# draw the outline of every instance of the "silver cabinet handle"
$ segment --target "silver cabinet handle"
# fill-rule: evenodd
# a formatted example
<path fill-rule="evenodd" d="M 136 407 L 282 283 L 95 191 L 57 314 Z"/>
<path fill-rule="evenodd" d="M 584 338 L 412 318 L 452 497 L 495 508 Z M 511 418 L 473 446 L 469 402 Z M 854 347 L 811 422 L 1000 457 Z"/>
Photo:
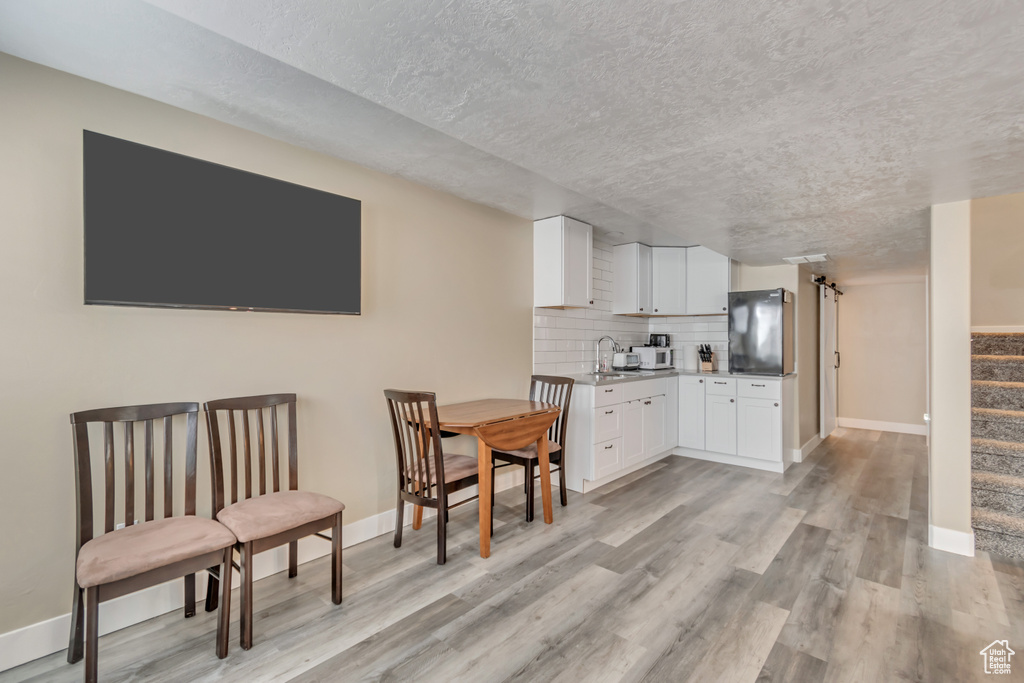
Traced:
<path fill-rule="evenodd" d="M 610 444 L 605 447 L 605 450 L 613 448 L 613 444 Z"/>
<path fill-rule="evenodd" d="M 604 389 L 605 393 L 610 393 L 614 391 L 614 389 Z"/>
<path fill-rule="evenodd" d="M 728 383 L 724 382 L 715 381 L 714 383 L 718 385 L 725 385 Z"/>
<path fill-rule="evenodd" d="M 763 388 L 767 385 L 761 384 L 751 384 L 751 386 L 755 387 L 759 387 Z"/>
<path fill-rule="evenodd" d="M 605 413 L 606 415 L 615 413 L 614 412 L 614 410 L 607 410 L 609 411 L 605 411 Z"/>

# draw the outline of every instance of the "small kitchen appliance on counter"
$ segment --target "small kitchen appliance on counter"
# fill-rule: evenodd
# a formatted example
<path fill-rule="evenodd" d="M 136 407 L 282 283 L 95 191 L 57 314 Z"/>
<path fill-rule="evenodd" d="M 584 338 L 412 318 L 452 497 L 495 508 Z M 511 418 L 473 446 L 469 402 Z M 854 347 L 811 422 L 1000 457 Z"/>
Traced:
<path fill-rule="evenodd" d="M 642 369 L 669 369 L 673 367 L 673 354 L 672 349 L 666 347 L 652 346 L 632 346 L 631 351 L 639 356 L 639 367 Z"/>
<path fill-rule="evenodd" d="M 662 333 L 652 333 L 650 336 L 648 346 L 655 347 L 668 347 L 670 344 L 670 335 Z"/>
<path fill-rule="evenodd" d="M 635 370 L 640 368 L 640 359 L 637 353 L 616 352 L 613 356 L 612 365 L 612 370 Z"/>

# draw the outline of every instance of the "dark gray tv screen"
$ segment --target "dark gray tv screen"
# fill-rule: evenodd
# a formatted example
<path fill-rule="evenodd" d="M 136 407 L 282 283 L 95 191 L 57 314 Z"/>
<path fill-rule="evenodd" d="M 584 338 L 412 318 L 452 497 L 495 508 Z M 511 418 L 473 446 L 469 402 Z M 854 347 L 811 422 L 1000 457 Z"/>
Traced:
<path fill-rule="evenodd" d="M 360 314 L 361 201 L 92 132 L 84 131 L 85 304 Z"/>

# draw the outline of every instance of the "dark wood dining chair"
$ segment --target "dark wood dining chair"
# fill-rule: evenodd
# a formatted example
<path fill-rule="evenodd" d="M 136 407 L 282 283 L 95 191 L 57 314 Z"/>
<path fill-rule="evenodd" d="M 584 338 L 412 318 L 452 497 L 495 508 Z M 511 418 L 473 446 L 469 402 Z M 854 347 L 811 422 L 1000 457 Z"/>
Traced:
<path fill-rule="evenodd" d="M 574 382 L 572 378 L 556 376 L 533 375 L 531 379 L 530 400 L 550 403 L 558 406 L 561 410 L 559 416 L 548 430 L 550 468 L 554 473 L 556 464 L 559 475 L 560 501 L 562 506 L 567 506 L 566 479 L 564 465 L 565 444 L 570 402 Z M 493 480 L 495 469 L 511 465 L 518 465 L 524 467 L 524 486 L 526 497 L 526 521 L 532 521 L 534 517 L 534 482 L 539 473 L 537 469 L 538 460 L 537 445 L 533 443 L 523 448 L 504 452 L 506 451 L 492 450 L 492 500 L 494 491 Z"/>
<path fill-rule="evenodd" d="M 195 572 L 218 565 L 222 571 L 229 571 L 235 536 L 223 524 L 196 515 L 196 468 L 198 404 L 193 402 L 107 408 L 74 413 L 70 416 L 73 429 L 77 502 L 76 563 L 68 662 L 75 663 L 85 657 L 85 681 L 97 681 L 98 631 L 98 604 L 182 576 L 185 581 L 184 617 L 195 615 Z M 226 588 L 220 600 L 216 650 L 218 658 L 227 656 L 231 593 Z M 142 488 L 136 491 L 136 424 L 141 422 L 144 432 Z M 174 424 L 184 422 L 185 437 L 181 446 L 175 450 Z M 92 462 L 94 457 L 102 471 L 100 491 L 94 491 Z M 94 499 L 102 508 L 102 533 L 95 526 Z M 123 501 L 123 516 L 119 515 L 114 500 Z M 90 445 L 91 439 L 103 446 L 94 452 Z M 120 439 L 115 438 L 115 423 L 119 424 Z M 159 440 L 164 444 L 162 450 L 154 446 Z M 183 473 L 184 480 L 174 480 Z"/>
<path fill-rule="evenodd" d="M 297 576 L 298 539 L 313 535 L 332 542 L 331 582 L 333 604 L 342 602 L 342 515 L 344 504 L 326 495 L 298 490 L 298 466 L 296 408 L 296 394 L 276 394 L 215 400 L 205 403 L 213 476 L 213 510 L 217 519 L 237 536 L 241 589 L 240 641 L 243 649 L 251 649 L 253 634 L 253 557 L 258 553 L 287 544 L 289 561 L 288 577 Z M 283 406 L 287 412 L 286 450 L 279 447 L 283 432 L 279 427 L 278 410 Z M 211 574 L 209 596 L 216 596 L 217 579 Z M 242 449 L 238 449 L 239 422 L 241 427 Z M 327 529 L 333 530 L 330 537 L 320 532 Z M 226 438 L 222 429 L 222 421 L 227 424 Z M 266 426 L 265 413 L 269 418 L 269 435 Z"/>
<path fill-rule="evenodd" d="M 437 509 L 437 564 L 446 564 L 446 529 L 449 509 L 478 500 L 478 495 L 451 505 L 448 498 L 451 493 L 478 483 L 478 458 L 463 455 L 443 453 L 440 430 L 424 426 L 438 424 L 435 393 L 384 390 L 393 429 L 397 462 L 398 489 L 394 546 L 400 548 L 404 523 L 404 507 L 406 502 L 414 505 L 413 529 L 419 530 L 422 523 L 422 511 L 424 507 Z"/>

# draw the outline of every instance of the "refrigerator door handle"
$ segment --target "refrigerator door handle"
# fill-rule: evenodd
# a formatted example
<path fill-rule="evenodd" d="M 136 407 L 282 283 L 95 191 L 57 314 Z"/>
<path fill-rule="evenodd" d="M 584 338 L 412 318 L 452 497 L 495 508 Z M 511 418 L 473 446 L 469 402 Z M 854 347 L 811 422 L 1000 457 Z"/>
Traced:
<path fill-rule="evenodd" d="M 835 369 L 839 369 L 841 365 L 841 358 L 840 353 L 839 351 L 835 351 L 835 360 L 834 365 Z"/>

